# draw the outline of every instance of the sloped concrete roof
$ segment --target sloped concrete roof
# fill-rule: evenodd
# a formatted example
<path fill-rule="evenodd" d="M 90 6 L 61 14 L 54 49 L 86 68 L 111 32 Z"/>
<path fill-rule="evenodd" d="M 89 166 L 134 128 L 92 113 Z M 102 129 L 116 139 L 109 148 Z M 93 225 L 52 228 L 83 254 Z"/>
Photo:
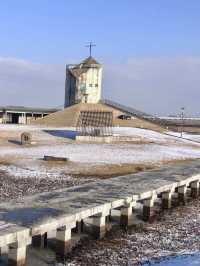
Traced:
<path fill-rule="evenodd" d="M 144 128 L 154 130 L 160 132 L 164 130 L 161 127 L 145 118 L 141 115 L 144 113 L 138 111 L 136 116 L 136 112 L 132 112 L 128 109 L 124 108 L 120 105 L 117 106 L 101 102 L 97 104 L 91 104 L 81 103 L 70 106 L 61 111 L 51 114 L 45 117 L 32 122 L 33 124 L 50 127 L 76 127 L 78 121 L 79 115 L 81 111 L 112 111 L 114 117 L 113 122 L 113 126 L 132 127 Z M 122 120 L 117 117 L 122 114 L 130 114 L 135 119 L 127 120 Z"/>
<path fill-rule="evenodd" d="M 89 57 L 84 60 L 83 60 L 81 64 L 85 65 L 84 66 L 99 65 L 101 65 L 95 60 L 97 59 L 95 59 L 91 56 L 89 56 Z"/>
<path fill-rule="evenodd" d="M 34 124 L 50 126 L 59 127 L 76 127 L 79 115 L 81 111 L 111 111 L 112 108 L 100 103 L 99 104 L 95 104 L 79 103 L 80 104 L 75 104 L 69 107 L 68 107 L 63 110 L 49 115 L 42 119 L 39 119 L 33 122 Z"/>
<path fill-rule="evenodd" d="M 101 67 L 101 64 L 100 64 L 91 56 L 85 59 L 79 64 L 69 69 L 72 74 L 76 77 L 78 77 L 83 73 L 85 73 L 89 70 L 88 69 L 92 67 L 99 68 Z"/>

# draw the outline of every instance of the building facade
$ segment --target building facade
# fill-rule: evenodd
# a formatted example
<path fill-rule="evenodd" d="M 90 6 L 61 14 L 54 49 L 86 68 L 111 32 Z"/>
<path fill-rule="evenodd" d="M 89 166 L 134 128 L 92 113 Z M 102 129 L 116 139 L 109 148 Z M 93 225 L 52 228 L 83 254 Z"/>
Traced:
<path fill-rule="evenodd" d="M 0 123 L 7 124 L 29 124 L 33 121 L 55 112 L 59 110 L 58 109 L 42 108 L 35 108 L 19 106 L 2 106 L 4 107 L 0 107 Z"/>
<path fill-rule="evenodd" d="M 77 103 L 94 103 L 94 104 L 99 102 L 101 98 L 102 76 L 102 66 L 94 58 L 90 56 L 84 60 L 84 61 L 77 65 L 67 65 L 66 70 L 65 94 L 65 101 L 64 106 L 67 107 Z"/>

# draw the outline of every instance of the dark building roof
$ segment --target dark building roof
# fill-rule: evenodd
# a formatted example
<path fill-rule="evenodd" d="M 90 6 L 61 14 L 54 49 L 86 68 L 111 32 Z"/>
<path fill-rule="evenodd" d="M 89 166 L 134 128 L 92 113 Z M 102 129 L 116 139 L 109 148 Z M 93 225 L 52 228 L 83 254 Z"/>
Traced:
<path fill-rule="evenodd" d="M 107 105 L 111 107 L 113 107 L 119 110 L 129 114 L 132 115 L 133 115 L 139 118 L 146 118 L 148 119 L 152 117 L 152 115 L 146 113 L 135 109 L 131 107 L 128 107 L 124 105 L 117 103 L 113 101 L 104 99 L 105 100 L 101 100 L 100 102 Z"/>
<path fill-rule="evenodd" d="M 5 111 L 20 112 L 31 112 L 29 113 L 33 112 L 46 113 L 51 113 L 59 111 L 61 109 L 51 108 L 41 108 L 33 107 L 17 106 L 0 106 L 0 110 L 1 112 Z"/>

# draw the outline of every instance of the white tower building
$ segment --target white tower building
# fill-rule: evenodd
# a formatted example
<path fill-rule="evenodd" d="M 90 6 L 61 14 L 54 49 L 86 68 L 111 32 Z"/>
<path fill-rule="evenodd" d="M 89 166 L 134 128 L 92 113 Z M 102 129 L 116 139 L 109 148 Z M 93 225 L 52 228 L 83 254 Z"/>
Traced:
<path fill-rule="evenodd" d="M 84 61 L 77 65 L 67 65 L 66 70 L 65 94 L 65 107 L 67 107 L 77 103 L 98 103 L 101 98 L 102 76 L 102 66 L 91 56 L 84 60 Z"/>

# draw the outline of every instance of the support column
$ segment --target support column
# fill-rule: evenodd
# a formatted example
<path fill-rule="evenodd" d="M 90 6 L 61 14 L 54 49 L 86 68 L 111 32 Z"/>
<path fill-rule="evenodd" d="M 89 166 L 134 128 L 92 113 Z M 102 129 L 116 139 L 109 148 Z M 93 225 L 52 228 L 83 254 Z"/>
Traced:
<path fill-rule="evenodd" d="M 77 220 L 76 225 L 75 229 L 74 229 L 76 233 L 80 234 L 84 231 L 83 227 L 84 229 L 84 224 L 82 219 L 81 221 L 78 221 Z"/>
<path fill-rule="evenodd" d="M 181 204 L 185 205 L 187 201 L 187 193 L 186 195 L 187 191 L 187 187 L 185 184 L 184 186 L 178 187 L 178 200 L 179 204 Z"/>
<path fill-rule="evenodd" d="M 72 245 L 71 244 L 71 227 L 70 229 L 65 226 L 57 229 L 56 238 L 56 255 L 58 259 L 61 259 L 61 261 L 64 261 L 67 254 L 71 252 Z"/>
<path fill-rule="evenodd" d="M 46 233 L 42 235 L 37 235 L 32 237 L 32 246 L 36 248 L 46 248 L 47 246 L 47 233 Z"/>
<path fill-rule="evenodd" d="M 3 259 L 3 261 L 7 259 L 8 255 L 9 249 L 8 245 L 5 246 L 0 248 L 0 255 L 2 261 Z"/>
<path fill-rule="evenodd" d="M 24 124 L 27 124 L 27 120 L 26 113 L 24 113 Z"/>
<path fill-rule="evenodd" d="M 3 122 L 5 125 L 8 121 L 7 122 L 8 118 L 7 111 L 5 111 L 5 113 L 3 115 Z"/>
<path fill-rule="evenodd" d="M 102 239 L 105 236 L 106 232 L 106 216 L 102 214 L 98 214 L 100 215 L 96 215 L 92 217 L 92 226 L 93 228 L 92 233 L 94 237 L 94 238 L 98 239 Z"/>
<path fill-rule="evenodd" d="M 56 229 L 47 232 L 47 243 L 49 239 L 55 239 L 56 238 L 56 232 L 58 231 Z M 48 243 L 47 244 L 48 244 Z"/>
<path fill-rule="evenodd" d="M 153 206 L 154 208 L 154 201 L 155 201 L 154 197 L 150 197 L 152 198 L 146 199 L 144 200 L 143 207 L 143 220 L 146 221 L 151 221 L 153 217 L 154 213 Z"/>
<path fill-rule="evenodd" d="M 170 209 L 172 204 L 172 192 L 170 191 L 166 191 L 168 192 L 163 192 L 162 195 L 162 209 Z"/>
<path fill-rule="evenodd" d="M 190 185 L 191 189 L 191 197 L 193 198 L 197 198 L 199 195 L 199 180 L 197 180 L 192 182 L 191 183 Z"/>
<path fill-rule="evenodd" d="M 26 248 L 25 244 L 24 246 L 18 246 L 17 242 L 16 244 L 14 244 L 10 245 L 10 247 L 8 255 L 8 266 L 25 266 L 26 264 Z"/>
<path fill-rule="evenodd" d="M 132 202 L 126 205 L 121 208 L 120 224 L 120 225 L 125 228 L 131 225 L 132 224 L 133 208 L 134 206 L 135 208 L 136 202 Z"/>

